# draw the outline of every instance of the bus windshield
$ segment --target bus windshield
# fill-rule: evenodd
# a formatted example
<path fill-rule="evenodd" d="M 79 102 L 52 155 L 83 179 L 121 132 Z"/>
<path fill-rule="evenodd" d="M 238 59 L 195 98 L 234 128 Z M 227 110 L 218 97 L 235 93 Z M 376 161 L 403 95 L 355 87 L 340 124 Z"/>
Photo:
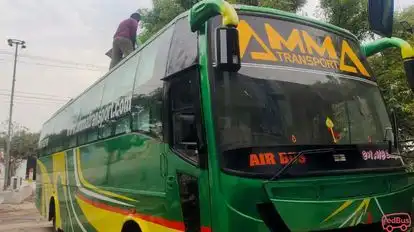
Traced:
<path fill-rule="evenodd" d="M 350 76 L 297 69 L 274 66 L 264 66 L 244 65 L 238 73 L 224 73 L 220 78 L 216 78 L 216 99 L 215 103 L 220 147 L 225 150 L 243 147 L 271 146 L 276 145 L 315 145 L 384 143 L 384 140 L 391 139 L 388 131 L 391 126 L 387 112 L 378 88 L 374 82 L 364 81 Z"/>
<path fill-rule="evenodd" d="M 238 73 L 222 72 L 215 77 L 214 102 L 217 144 L 222 155 L 222 166 L 225 170 L 266 177 L 272 176 L 292 160 L 296 160 L 293 166 L 288 169 L 284 177 L 334 174 L 346 172 L 388 171 L 402 168 L 402 162 L 400 158 L 389 153 L 389 142 L 392 138 L 391 124 L 379 89 L 374 82 L 339 74 L 276 66 L 257 66 L 244 64 Z M 333 153 L 308 154 L 295 158 L 300 151 L 330 148 L 334 149 Z"/>
<path fill-rule="evenodd" d="M 271 176 L 291 161 L 300 151 L 330 148 L 336 150 L 331 154 L 310 154 L 301 156 L 287 172 L 286 176 L 311 175 L 312 173 L 325 175 L 329 172 L 379 171 L 400 168 L 402 164 L 401 159 L 391 154 L 389 142 L 393 138 L 390 120 L 386 108 L 375 79 L 366 59 L 362 54 L 357 40 L 345 32 L 330 28 L 323 28 L 297 22 L 279 19 L 271 16 L 255 15 L 246 15 L 241 13 L 238 29 L 240 40 L 240 52 L 242 67 L 238 72 L 231 73 L 215 70 L 213 86 L 213 103 L 216 126 L 216 136 L 218 147 L 222 155 L 222 166 L 225 170 Z M 219 20 L 214 20 L 211 32 L 215 32 L 215 28 L 219 25 Z M 215 37 L 211 36 L 213 46 Z"/>

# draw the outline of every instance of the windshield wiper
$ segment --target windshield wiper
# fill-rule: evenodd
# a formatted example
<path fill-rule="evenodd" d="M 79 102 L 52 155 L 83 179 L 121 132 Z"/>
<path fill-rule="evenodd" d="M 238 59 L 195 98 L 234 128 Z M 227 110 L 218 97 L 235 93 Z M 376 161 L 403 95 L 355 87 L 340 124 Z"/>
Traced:
<path fill-rule="evenodd" d="M 268 180 L 270 181 L 274 180 L 282 176 L 282 175 L 287 169 L 291 167 L 294 162 L 300 158 L 300 156 L 304 155 L 308 155 L 318 153 L 334 153 L 336 149 L 332 148 L 323 148 L 321 149 L 315 149 L 305 150 L 301 151 L 297 154 L 282 168 L 270 179 Z"/>

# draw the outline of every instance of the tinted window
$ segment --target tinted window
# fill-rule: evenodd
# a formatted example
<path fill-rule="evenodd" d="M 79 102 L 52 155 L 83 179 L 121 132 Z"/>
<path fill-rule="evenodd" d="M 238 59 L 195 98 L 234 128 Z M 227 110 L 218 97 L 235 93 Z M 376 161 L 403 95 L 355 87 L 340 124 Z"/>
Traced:
<path fill-rule="evenodd" d="M 157 137 L 161 138 L 162 127 L 161 114 L 163 90 L 163 81 L 160 80 L 165 76 L 168 53 L 170 48 L 173 27 L 170 27 L 147 45 L 119 66 L 77 99 L 66 106 L 65 110 L 61 112 L 48 122 L 44 124 L 41 134 L 41 139 L 45 141 L 39 144 L 48 146 L 45 152 L 49 153 L 60 149 L 64 149 L 89 142 L 93 142 L 99 138 L 105 138 L 112 135 L 130 132 L 132 123 L 134 129 L 148 132 Z M 132 92 L 134 96 L 134 119 L 131 123 L 130 113 L 132 106 Z M 140 57 L 146 58 L 140 61 Z M 47 141 L 48 135 L 51 141 Z"/>
<path fill-rule="evenodd" d="M 197 58 L 198 54 L 197 45 L 198 38 L 197 37 L 197 33 L 191 33 L 190 26 L 186 18 L 185 18 L 178 21 L 177 22 L 174 29 L 174 33 L 171 44 L 171 49 L 169 55 L 168 65 L 167 72 L 167 76 L 182 70 L 189 67 L 193 64 L 197 62 Z"/>
<path fill-rule="evenodd" d="M 40 141 L 41 141 L 46 138 L 53 133 L 53 123 L 55 119 L 53 119 L 55 118 L 51 119 L 43 125 L 43 127 L 40 137 Z"/>
<path fill-rule="evenodd" d="M 126 61 L 120 66 L 111 73 L 104 81 L 105 85 L 104 92 L 102 100 L 102 106 L 107 104 L 115 101 L 123 96 L 127 96 L 131 94 L 138 62 L 140 57 L 139 53 L 133 56 Z"/>
<path fill-rule="evenodd" d="M 110 136 L 111 136 L 112 132 L 112 128 L 111 128 L 110 124 L 106 124 L 102 125 L 99 129 L 99 138 L 106 138 Z"/>
<path fill-rule="evenodd" d="M 255 67 L 242 67 L 239 73 L 229 76 L 225 73 L 222 78 L 217 78 L 215 92 L 219 136 L 220 144 L 224 150 L 242 146 L 265 146 L 271 144 L 282 144 L 286 145 L 299 144 L 342 144 L 381 143 L 384 139 L 384 131 L 390 124 L 384 104 L 380 103 L 381 99 L 377 86 L 371 83 L 356 80 L 336 75 L 279 69 L 270 69 Z"/>
<path fill-rule="evenodd" d="M 162 138 L 162 125 L 161 112 L 162 106 L 163 84 L 162 78 L 165 76 L 166 62 L 173 29 L 172 27 L 165 31 L 149 44 L 141 51 L 141 56 L 146 58 L 140 60 L 139 67 L 136 76 L 132 103 L 133 119 L 132 125 L 134 130 L 150 133 L 153 137 Z"/>
<path fill-rule="evenodd" d="M 126 133 L 130 132 L 130 127 L 131 129 L 130 122 L 130 117 L 128 116 L 117 121 L 115 128 L 115 134 L 119 134 Z"/>
<path fill-rule="evenodd" d="M 169 90 L 170 108 L 172 123 L 173 145 L 176 149 L 180 150 L 190 158 L 196 159 L 196 153 L 192 152 L 188 150 L 195 150 L 195 146 L 197 141 L 197 132 L 195 122 L 195 108 L 197 89 L 196 78 L 198 78 L 198 72 L 191 70 L 183 73 L 172 80 Z"/>
<path fill-rule="evenodd" d="M 73 101 L 68 109 L 68 114 L 69 119 L 68 132 L 69 135 L 73 135 L 75 131 L 76 124 L 79 119 L 80 107 L 79 101 L 78 99 L 74 101 Z"/>
<path fill-rule="evenodd" d="M 101 81 L 94 86 L 81 96 L 79 100 L 80 113 L 79 113 L 82 118 L 89 115 L 90 114 L 95 110 L 99 108 L 101 104 L 102 94 L 104 87 L 103 81 Z"/>
<path fill-rule="evenodd" d="M 87 142 L 92 142 L 98 139 L 98 131 L 97 129 L 93 129 L 87 133 Z"/>

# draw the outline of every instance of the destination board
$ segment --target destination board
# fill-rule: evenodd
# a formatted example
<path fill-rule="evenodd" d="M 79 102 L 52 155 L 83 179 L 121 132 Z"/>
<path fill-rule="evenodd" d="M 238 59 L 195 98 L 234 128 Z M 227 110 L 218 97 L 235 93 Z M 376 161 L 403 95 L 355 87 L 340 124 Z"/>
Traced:
<path fill-rule="evenodd" d="M 262 16 L 253 16 L 240 14 L 240 22 L 238 26 L 242 63 L 288 66 L 292 67 L 326 71 L 345 74 L 363 78 L 374 81 L 375 80 L 364 56 L 361 55 L 360 48 L 357 42 L 352 39 L 330 31 L 300 23 Z M 213 22 L 213 28 L 219 27 L 221 22 L 218 16 Z"/>

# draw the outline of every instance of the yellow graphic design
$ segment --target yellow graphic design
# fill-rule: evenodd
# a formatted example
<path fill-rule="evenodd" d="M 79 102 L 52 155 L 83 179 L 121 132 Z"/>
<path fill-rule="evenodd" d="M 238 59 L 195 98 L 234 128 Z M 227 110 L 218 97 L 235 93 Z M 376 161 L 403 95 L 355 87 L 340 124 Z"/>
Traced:
<path fill-rule="evenodd" d="M 76 196 L 76 200 L 87 220 L 97 231 L 106 231 L 110 232 L 122 230 L 122 226 L 128 219 L 133 220 L 137 222 L 141 228 L 142 232 L 175 232 L 180 230 L 176 230 L 150 222 L 141 219 L 136 217 L 127 216 L 119 213 L 96 207 Z"/>
<path fill-rule="evenodd" d="M 342 46 L 341 56 L 340 63 L 340 70 L 349 72 L 358 73 L 357 70 L 357 69 L 365 76 L 370 77 L 369 73 L 367 71 L 360 60 L 359 60 L 357 56 L 353 51 L 348 43 L 344 40 L 343 39 Z M 345 57 L 349 57 L 349 58 L 356 66 L 356 67 L 348 65 L 345 64 Z"/>
<path fill-rule="evenodd" d="M 264 42 L 245 20 L 241 20 L 238 26 L 239 34 L 239 42 L 240 52 L 241 58 L 244 57 L 246 51 L 252 37 L 259 43 L 262 48 L 263 48 L 264 52 L 252 52 L 250 53 L 251 57 L 255 60 L 276 61 L 278 61 L 276 57 L 270 49 L 266 46 Z"/>
<path fill-rule="evenodd" d="M 292 52 L 297 48 L 302 52 L 300 53 L 305 53 L 303 42 L 300 37 L 300 31 L 294 28 L 289 36 L 288 40 L 286 40 L 270 25 L 266 23 L 265 24 L 265 29 L 268 36 L 269 42 L 272 49 L 281 50 L 283 50 L 283 47 L 287 48 L 288 50 Z"/>
<path fill-rule="evenodd" d="M 351 200 L 347 200 L 349 201 L 344 202 L 339 208 L 326 218 L 323 222 L 326 222 L 327 221 L 345 209 L 354 202 Z"/>
<path fill-rule="evenodd" d="M 64 190 L 66 195 L 66 169 L 65 158 L 65 154 L 64 152 L 61 152 L 57 153 L 52 156 L 53 164 L 53 188 L 55 193 L 54 195 L 55 205 L 55 209 L 56 227 L 58 228 L 62 228 L 62 220 L 60 212 L 60 202 L 58 194 L 57 195 L 58 184 L 62 185 L 63 189 Z M 57 182 L 60 181 L 60 183 Z"/>
<path fill-rule="evenodd" d="M 331 37 L 327 36 L 324 40 L 322 44 L 322 46 L 319 46 L 306 31 L 302 31 L 302 34 L 309 53 L 311 55 L 313 55 L 313 51 L 316 51 L 317 54 L 322 57 L 326 56 L 326 52 L 328 55 L 331 59 L 338 59 L 338 57 L 333 44 Z"/>
<path fill-rule="evenodd" d="M 335 48 L 332 37 L 328 35 L 321 36 L 315 35 L 310 36 L 310 32 L 304 30 L 300 30 L 296 28 L 292 28 L 288 36 L 282 36 L 276 28 L 268 23 L 264 23 L 263 27 L 266 35 L 259 35 L 249 24 L 246 20 L 241 20 L 238 26 L 240 42 L 240 54 L 242 58 L 247 55 L 252 59 L 256 61 L 262 61 L 279 62 L 325 68 L 329 69 L 345 71 L 357 74 L 361 74 L 366 77 L 370 77 L 370 75 L 359 58 L 345 39 Z M 249 45 L 253 40 L 257 42 L 262 51 L 253 50 L 249 49 Z M 267 37 L 269 44 L 266 44 L 262 37 Z M 321 44 L 317 42 L 321 40 Z"/>
<path fill-rule="evenodd" d="M 340 228 L 344 227 L 345 226 L 354 226 L 361 223 L 363 216 L 366 215 L 367 209 L 368 209 L 371 198 L 365 198 L 367 199 L 363 199 L 361 203 L 357 206 L 356 210 L 352 212 L 352 214 L 348 216 L 340 226 Z M 339 214 L 356 202 L 355 200 L 349 200 L 345 202 L 337 209 L 325 219 L 320 223 L 324 223 L 331 219 L 335 216 Z"/>
<path fill-rule="evenodd" d="M 297 139 L 295 135 L 292 135 L 291 138 L 292 143 L 296 143 L 297 141 Z"/>
<path fill-rule="evenodd" d="M 78 172 L 79 178 L 82 185 L 98 193 L 112 197 L 114 197 L 125 200 L 136 202 L 134 199 L 124 196 L 114 193 L 104 190 L 100 189 L 97 187 L 91 184 L 85 179 L 83 175 L 82 170 L 80 159 L 80 149 L 78 148 L 76 148 L 76 160 Z"/>
<path fill-rule="evenodd" d="M 336 142 L 337 144 L 337 140 L 333 129 L 334 125 L 332 120 L 328 117 L 327 117 L 326 121 L 326 125 L 330 131 L 333 139 L 335 144 Z"/>
<path fill-rule="evenodd" d="M 42 182 L 41 201 L 40 205 L 41 211 L 41 215 L 45 217 L 47 216 L 49 208 L 49 201 L 52 195 L 51 182 L 51 180 L 48 174 L 47 169 L 43 163 L 39 160 L 37 160 L 37 163 L 40 170 L 40 173 Z"/>

